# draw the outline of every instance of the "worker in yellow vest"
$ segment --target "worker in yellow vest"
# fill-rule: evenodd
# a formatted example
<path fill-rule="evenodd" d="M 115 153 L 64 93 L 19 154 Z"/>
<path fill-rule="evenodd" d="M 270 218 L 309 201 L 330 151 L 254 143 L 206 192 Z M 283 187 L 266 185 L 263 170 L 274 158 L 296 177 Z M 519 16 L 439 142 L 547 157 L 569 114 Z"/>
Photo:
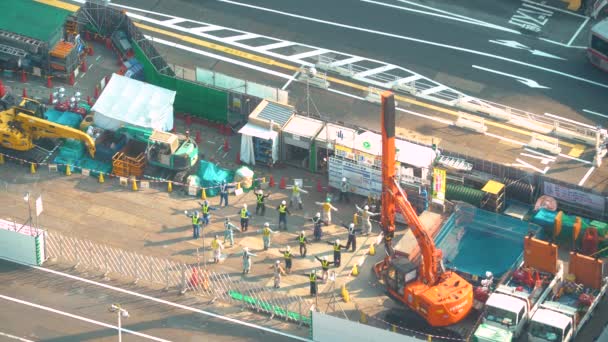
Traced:
<path fill-rule="evenodd" d="M 278 229 L 281 230 L 281 226 L 283 225 L 283 230 L 287 230 L 287 215 L 290 214 L 290 213 L 287 207 L 286 202 L 284 199 L 279 206 L 278 205 L 277 210 L 279 214 L 279 222 Z"/>
<path fill-rule="evenodd" d="M 202 203 L 198 202 L 201 207 L 202 219 L 203 226 L 205 226 L 209 224 L 210 215 L 210 211 L 212 210 L 216 210 L 216 208 L 212 208 L 207 200 L 204 200 Z"/>
<path fill-rule="evenodd" d="M 317 295 L 317 277 L 316 270 L 314 269 L 308 274 L 303 274 L 309 278 L 310 290 L 310 296 L 313 297 Z"/>
<path fill-rule="evenodd" d="M 247 232 L 248 228 L 249 219 L 251 215 L 247 208 L 247 204 L 243 204 L 243 207 L 239 212 L 240 219 L 241 229 L 242 232 Z"/>
<path fill-rule="evenodd" d="M 198 239 L 200 236 L 200 228 L 201 220 L 200 215 L 198 211 L 194 211 L 191 215 L 188 211 L 185 211 L 186 216 L 191 218 L 192 222 L 193 232 L 193 239 Z"/>
<path fill-rule="evenodd" d="M 334 207 L 331 203 L 331 198 L 327 197 L 325 202 L 314 202 L 318 205 L 322 207 L 322 210 L 323 220 L 326 226 L 330 224 L 332 219 L 331 216 L 331 211 L 337 211 L 338 209 Z"/>
<path fill-rule="evenodd" d="M 221 259 L 221 253 L 223 249 L 223 244 L 219 239 L 219 235 L 215 235 L 214 239 L 212 241 L 211 246 L 214 253 L 214 255 L 213 259 L 214 263 L 219 263 Z"/>
<path fill-rule="evenodd" d="M 328 242 L 327 243 L 333 246 L 333 262 L 335 266 L 336 267 L 340 267 L 341 263 L 341 251 L 342 249 L 346 249 L 346 246 L 341 245 L 339 239 L 336 239 L 334 243 Z"/>
<path fill-rule="evenodd" d="M 303 232 L 302 230 L 297 238 L 299 245 L 300 256 L 304 258 L 305 256 L 306 258 L 307 250 L 307 246 L 308 242 L 306 238 L 304 230 Z"/>
<path fill-rule="evenodd" d="M 326 282 L 328 277 L 330 265 L 334 263 L 329 261 L 327 256 L 322 256 L 324 257 L 320 258 L 317 256 L 314 257 L 321 263 L 322 271 L 322 277 L 321 277 L 323 282 Z"/>
<path fill-rule="evenodd" d="M 259 189 L 256 193 L 256 215 L 259 215 L 264 216 L 266 208 L 264 200 L 270 196 L 270 191 L 268 194 L 264 194 L 263 190 Z"/>
<path fill-rule="evenodd" d="M 309 192 L 303 189 L 302 189 L 298 183 L 295 180 L 293 186 L 290 186 L 286 188 L 292 190 L 292 195 L 291 195 L 289 207 L 292 207 L 295 202 L 298 206 L 301 211 L 303 209 L 303 205 L 301 197 L 301 193 L 307 193 Z"/>
<path fill-rule="evenodd" d="M 271 240 L 271 234 L 275 233 L 275 234 L 279 232 L 273 231 L 270 227 L 270 225 L 267 221 L 264 225 L 263 229 L 261 230 L 263 239 L 264 251 L 268 250 Z"/>
<path fill-rule="evenodd" d="M 279 250 L 279 253 L 283 254 L 284 259 L 286 264 L 285 269 L 287 274 L 291 273 L 293 255 L 290 249 L 290 246 L 286 246 L 286 249 L 284 250 Z"/>

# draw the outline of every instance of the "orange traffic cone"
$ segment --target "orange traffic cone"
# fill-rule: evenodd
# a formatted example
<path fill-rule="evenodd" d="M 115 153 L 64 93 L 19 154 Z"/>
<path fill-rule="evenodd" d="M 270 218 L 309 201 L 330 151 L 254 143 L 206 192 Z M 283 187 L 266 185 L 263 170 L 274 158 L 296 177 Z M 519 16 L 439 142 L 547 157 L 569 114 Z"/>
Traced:
<path fill-rule="evenodd" d="M 74 85 L 75 81 L 74 74 L 72 71 L 69 76 L 69 85 Z"/>
<path fill-rule="evenodd" d="M 275 181 L 273 176 L 271 175 L 270 174 L 269 181 L 269 187 L 272 188 L 275 186 Z"/>
<path fill-rule="evenodd" d="M 317 182 L 317 190 L 319 193 L 323 192 L 323 187 L 320 179 L 318 179 Z"/>
<path fill-rule="evenodd" d="M 286 189 L 286 181 L 285 177 L 281 177 L 280 183 L 279 186 L 280 189 Z"/>
<path fill-rule="evenodd" d="M 26 88 L 23 88 L 22 95 L 23 98 L 28 97 L 27 90 Z"/>
<path fill-rule="evenodd" d="M 46 83 L 47 88 L 53 88 L 52 81 L 52 80 L 51 76 L 48 76 L 47 79 L 47 85 Z"/>
<path fill-rule="evenodd" d="M 25 71 L 26 70 L 22 70 L 21 75 L 21 82 L 23 83 L 27 82 L 27 77 Z"/>

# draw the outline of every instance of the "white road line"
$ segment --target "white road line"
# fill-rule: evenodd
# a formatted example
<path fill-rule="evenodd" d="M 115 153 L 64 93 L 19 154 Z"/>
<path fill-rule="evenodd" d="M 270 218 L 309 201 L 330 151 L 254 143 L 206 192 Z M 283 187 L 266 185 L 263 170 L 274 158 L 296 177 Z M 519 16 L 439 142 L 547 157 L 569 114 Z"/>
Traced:
<path fill-rule="evenodd" d="M 585 109 L 583 109 L 583 111 L 590 114 L 599 116 L 603 117 L 608 118 L 608 115 L 599 113 Z"/>
<path fill-rule="evenodd" d="M 183 18 L 173 18 L 162 22 L 168 25 L 173 25 L 181 23 L 185 21 L 187 21 Z"/>
<path fill-rule="evenodd" d="M 378 74 L 397 68 L 397 66 L 389 64 L 378 67 L 366 70 L 355 74 L 353 78 L 365 78 L 368 76 L 375 75 L 373 74 Z"/>
<path fill-rule="evenodd" d="M 505 137 L 495 134 L 486 132 L 484 135 L 496 138 L 497 139 L 510 142 L 521 146 L 525 146 L 527 144 L 510 138 Z"/>
<path fill-rule="evenodd" d="M 542 170 L 522 160 L 523 159 L 516 158 L 516 161 L 519 163 L 540 173 L 545 174 L 546 171 L 544 170 Z"/>
<path fill-rule="evenodd" d="M 24 265 L 38 270 L 89 284 L 94 285 L 122 293 L 131 295 L 137 297 L 184 310 L 201 314 L 240 325 L 264 331 L 285 337 L 301 341 L 312 342 L 311 340 L 305 338 L 269 328 L 220 315 L 184 305 L 160 299 L 128 290 L 79 277 L 43 267 L 28 265 L 24 264 Z"/>
<path fill-rule="evenodd" d="M 267 8 L 238 2 L 230 0 L 215 0 L 217 1 L 254 9 L 300 19 L 353 30 L 409 41 L 458 51 L 491 58 L 529 67 L 535 69 L 544 71 L 594 85 L 608 89 L 608 85 L 559 71 L 528 63 L 484 52 L 456 46 L 434 42 L 416 38 L 405 36 L 349 25 L 309 17 Z"/>
<path fill-rule="evenodd" d="M 287 41 L 281 41 L 281 42 L 269 44 L 257 47 L 259 48 L 257 49 L 264 50 L 271 50 L 286 47 L 294 45 L 296 45 L 296 43 Z"/>
<path fill-rule="evenodd" d="M 365 58 L 357 56 L 354 56 L 352 57 L 336 61 L 330 63 L 330 66 L 334 67 L 338 67 L 343 65 L 352 64 L 365 60 Z"/>
<path fill-rule="evenodd" d="M 290 55 L 289 58 L 292 58 L 296 60 L 301 60 L 305 58 L 321 55 L 332 51 L 323 49 L 318 49 L 316 50 L 301 53 L 294 55 Z"/>
<path fill-rule="evenodd" d="M 446 19 L 457 21 L 469 24 L 481 26 L 488 28 L 492 28 L 497 30 L 504 31 L 516 34 L 521 34 L 519 31 L 500 26 L 485 22 L 475 19 L 464 17 L 459 15 L 449 14 L 446 15 L 424 11 L 406 7 L 389 4 L 382 2 L 370 0 L 360 0 L 360 1 L 368 3 L 401 10 L 432 16 L 439 17 Z M 432 9 L 438 12 L 446 13 L 447 12 L 437 9 Z"/>
<path fill-rule="evenodd" d="M 597 127 L 570 119 L 566 118 L 556 115 L 549 113 L 544 113 L 544 115 L 555 119 L 561 121 L 569 122 L 575 124 L 592 129 L 596 129 Z"/>
<path fill-rule="evenodd" d="M 537 38 L 546 42 L 558 45 L 564 47 L 568 48 L 583 49 L 587 49 L 587 47 L 583 46 L 577 46 L 567 45 L 567 44 L 551 40 L 541 37 Z"/>
<path fill-rule="evenodd" d="M 561 153 L 560 152 L 559 156 L 562 157 L 573 160 L 586 164 L 592 164 L 592 162 L 591 161 L 587 161 L 579 158 L 574 157 Z"/>
<path fill-rule="evenodd" d="M 596 168 L 595 166 L 594 166 L 590 168 L 578 184 L 578 186 L 583 186 L 584 182 L 585 183 L 592 173 Z"/>
<path fill-rule="evenodd" d="M 290 79 L 285 83 L 281 89 L 281 90 L 285 90 L 291 83 L 293 81 L 297 78 L 300 72 L 301 71 L 296 71 Z"/>
<path fill-rule="evenodd" d="M 59 310 L 55 309 L 45 306 L 29 302 L 0 294 L 0 298 L 5 300 L 39 309 L 57 314 L 75 319 L 89 323 L 113 329 L 118 330 L 118 327 L 113 325 L 91 319 Z M 122 328 L 121 330 L 124 332 L 148 339 L 161 342 L 169 342 L 171 341 L 146 334 L 131 330 L 130 329 Z"/>
<path fill-rule="evenodd" d="M 428 95 L 449 89 L 447 86 L 443 85 L 440 84 L 440 85 L 430 88 L 424 90 L 419 92 L 420 95 L 424 96 Z"/>
<path fill-rule="evenodd" d="M 209 32 L 222 30 L 225 28 L 218 26 L 212 25 L 208 25 L 208 26 L 192 28 L 188 29 L 184 29 L 185 31 L 190 30 L 190 32 L 197 34 L 200 34 L 205 32 Z M 170 25 L 164 25 L 167 26 L 172 26 Z M 127 14 L 130 16 L 131 16 L 131 14 Z"/>
<path fill-rule="evenodd" d="M 541 160 L 541 162 L 548 162 L 555 161 L 555 159 L 551 159 L 540 156 L 537 156 L 532 154 L 526 153 L 520 153 L 520 155 L 535 159 Z"/>
<path fill-rule="evenodd" d="M 239 35 L 225 38 L 223 38 L 227 41 L 232 42 L 242 40 L 251 39 L 259 37 L 257 34 L 250 33 L 246 33 L 246 34 Z"/>
<path fill-rule="evenodd" d="M 292 79 L 292 76 L 285 74 L 269 69 L 237 60 L 205 51 L 187 46 L 175 43 L 170 41 L 155 37 L 145 35 L 145 38 L 150 40 L 150 41 L 180 49 L 220 60 L 258 71 L 285 79 Z"/>
<path fill-rule="evenodd" d="M 565 10 L 560 8 L 529 0 L 523 0 L 523 2 L 529 3 L 534 5 L 537 6 L 548 8 L 555 11 L 560 12 L 582 18 L 587 18 L 587 17 L 571 11 Z"/>
<path fill-rule="evenodd" d="M 555 161 L 557 157 L 555 156 L 545 154 L 531 149 L 527 147 L 524 147 L 524 150 L 529 152 L 532 153 L 539 155 L 547 159 L 552 159 L 550 160 Z"/>
<path fill-rule="evenodd" d="M 575 33 L 572 37 L 567 44 L 569 46 L 573 43 L 576 38 L 580 33 L 585 26 L 586 26 L 590 19 L 591 18 L 586 18 L 584 22 L 583 22 Z"/>
<path fill-rule="evenodd" d="M 0 336 L 1 336 L 9 338 L 20 341 L 25 342 L 34 342 L 34 341 L 23 338 L 9 334 L 1 332 L 0 331 Z"/>

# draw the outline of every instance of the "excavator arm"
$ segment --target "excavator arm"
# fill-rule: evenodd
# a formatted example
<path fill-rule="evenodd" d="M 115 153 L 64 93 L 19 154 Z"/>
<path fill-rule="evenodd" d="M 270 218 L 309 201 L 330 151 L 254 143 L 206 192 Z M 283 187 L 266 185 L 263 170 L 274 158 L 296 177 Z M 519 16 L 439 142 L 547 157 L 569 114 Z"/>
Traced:
<path fill-rule="evenodd" d="M 85 144 L 91 157 L 94 157 L 96 151 L 94 139 L 82 131 L 64 125 L 56 124 L 40 118 L 20 113 L 14 117 L 13 121 L 18 124 L 23 131 L 30 135 L 32 139 L 47 138 L 69 138 L 79 140 Z"/>
<path fill-rule="evenodd" d="M 393 232 L 395 228 L 394 218 L 398 207 L 402 215 L 404 215 L 415 238 L 420 248 L 422 257 L 422 265 L 420 275 L 422 280 L 425 284 L 432 285 L 438 281 L 438 262 L 442 257 L 441 251 L 435 247 L 434 243 L 423 226 L 410 202 L 408 201 L 407 196 L 400 187 L 396 179 L 395 150 L 395 105 L 394 95 L 389 92 L 385 92 L 382 96 L 382 168 L 382 181 L 383 185 L 382 198 L 382 202 L 381 223 L 385 234 L 389 234 Z"/>

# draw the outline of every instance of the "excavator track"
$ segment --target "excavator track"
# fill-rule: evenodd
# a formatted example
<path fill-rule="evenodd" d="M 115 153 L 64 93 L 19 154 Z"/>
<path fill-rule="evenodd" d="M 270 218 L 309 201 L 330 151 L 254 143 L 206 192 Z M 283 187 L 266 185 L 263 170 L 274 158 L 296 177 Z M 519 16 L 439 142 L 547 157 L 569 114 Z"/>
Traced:
<path fill-rule="evenodd" d="M 0 152 L 6 156 L 8 160 L 13 160 L 17 162 L 23 162 L 39 164 L 43 163 L 47 163 L 51 161 L 52 157 L 56 150 L 59 145 L 57 145 L 51 149 L 48 149 L 38 145 L 35 145 L 35 147 L 28 151 L 18 151 L 10 149 L 5 148 L 0 146 Z"/>

